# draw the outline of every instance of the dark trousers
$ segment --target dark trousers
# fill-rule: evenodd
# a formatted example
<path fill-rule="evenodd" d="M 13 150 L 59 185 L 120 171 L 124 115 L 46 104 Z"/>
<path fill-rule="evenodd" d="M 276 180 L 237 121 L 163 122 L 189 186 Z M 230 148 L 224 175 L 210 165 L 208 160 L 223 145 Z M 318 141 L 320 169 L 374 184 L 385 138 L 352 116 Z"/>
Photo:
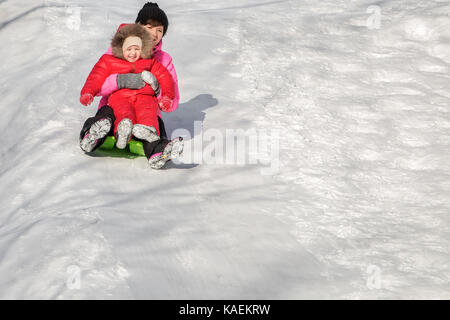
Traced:
<path fill-rule="evenodd" d="M 170 140 L 168 140 L 165 128 L 162 119 L 158 116 L 158 121 L 160 133 L 160 139 L 151 143 L 141 140 L 143 144 L 145 154 L 147 158 L 150 158 L 152 155 L 163 151 L 165 147 Z M 99 109 L 94 117 L 91 117 L 86 120 L 80 133 L 80 140 L 83 139 L 86 134 L 94 123 L 99 120 L 106 118 L 110 119 L 111 123 L 114 124 L 115 118 L 113 109 L 109 106 L 105 105 Z M 94 148 L 93 151 L 102 145 L 106 139 L 107 135 L 113 135 L 114 129 L 114 125 L 112 125 L 111 130 L 104 138 L 100 139 Z"/>

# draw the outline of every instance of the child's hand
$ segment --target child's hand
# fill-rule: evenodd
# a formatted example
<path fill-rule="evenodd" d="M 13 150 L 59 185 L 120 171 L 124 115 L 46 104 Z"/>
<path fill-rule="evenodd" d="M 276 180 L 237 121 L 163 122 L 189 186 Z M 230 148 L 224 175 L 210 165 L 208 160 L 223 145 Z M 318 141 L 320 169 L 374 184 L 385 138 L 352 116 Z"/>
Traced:
<path fill-rule="evenodd" d="M 171 109 L 173 100 L 166 96 L 164 96 L 160 99 L 159 104 L 159 106 L 162 111 L 167 112 Z"/>
<path fill-rule="evenodd" d="M 83 106 L 87 106 L 89 105 L 93 102 L 94 98 L 92 94 L 88 93 L 84 93 L 86 94 L 81 95 L 80 100 L 81 104 L 85 105 Z"/>

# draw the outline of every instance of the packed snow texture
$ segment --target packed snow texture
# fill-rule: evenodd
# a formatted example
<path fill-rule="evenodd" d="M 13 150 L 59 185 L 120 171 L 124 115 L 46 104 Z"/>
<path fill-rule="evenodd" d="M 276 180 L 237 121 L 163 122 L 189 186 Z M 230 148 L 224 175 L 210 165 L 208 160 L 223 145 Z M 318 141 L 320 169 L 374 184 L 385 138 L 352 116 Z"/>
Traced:
<path fill-rule="evenodd" d="M 162 48 L 172 55 L 179 78 L 181 101 L 178 111 L 162 115 L 170 134 L 183 127 L 187 133 L 185 157 L 161 171 L 150 170 L 145 158 L 130 159 L 86 156 L 79 148 L 78 134 L 85 119 L 95 113 L 98 101 L 86 108 L 79 103 L 79 92 L 91 68 L 108 47 L 111 38 L 120 23 L 133 22 L 144 1 L 133 0 L 61 1 L 1 0 L 0 5 L 0 95 L 1 160 L 0 209 L 0 298 L 26 299 L 148 299 L 450 299 L 450 77 L 450 3 L 444 0 L 398 0 L 368 1 L 320 0 L 265 1 L 249 0 L 166 0 L 158 2 L 168 15 L 171 23 Z M 197 145 L 212 149 L 204 134 L 225 133 L 227 129 L 279 133 L 279 168 L 271 174 L 262 174 L 267 163 L 209 163 L 189 160 Z"/>

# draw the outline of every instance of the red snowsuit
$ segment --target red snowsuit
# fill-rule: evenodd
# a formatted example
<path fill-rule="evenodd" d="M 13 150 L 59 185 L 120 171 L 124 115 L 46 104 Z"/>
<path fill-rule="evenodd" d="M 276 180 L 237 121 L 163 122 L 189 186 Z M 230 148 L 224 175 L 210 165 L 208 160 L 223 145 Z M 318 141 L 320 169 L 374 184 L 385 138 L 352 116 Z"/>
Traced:
<path fill-rule="evenodd" d="M 84 86 L 81 91 L 81 95 L 88 93 L 95 97 L 100 90 L 107 77 L 113 74 L 140 73 L 145 70 L 150 71 L 157 79 L 160 85 L 161 91 L 161 96 L 166 96 L 171 99 L 175 99 L 175 93 L 174 82 L 171 75 L 165 67 L 154 58 L 148 59 L 140 59 L 133 63 L 120 59 L 108 54 L 104 54 L 95 65 L 89 75 Z M 148 126 L 153 126 L 157 131 L 158 135 L 160 135 L 157 116 L 158 110 L 158 102 L 153 90 L 147 83 L 144 88 L 138 90 L 122 89 L 115 92 L 109 97 L 108 103 L 114 111 L 116 119 L 114 126 L 114 134 L 116 133 L 117 127 L 121 120 L 128 117 L 134 124 L 138 123 Z"/>

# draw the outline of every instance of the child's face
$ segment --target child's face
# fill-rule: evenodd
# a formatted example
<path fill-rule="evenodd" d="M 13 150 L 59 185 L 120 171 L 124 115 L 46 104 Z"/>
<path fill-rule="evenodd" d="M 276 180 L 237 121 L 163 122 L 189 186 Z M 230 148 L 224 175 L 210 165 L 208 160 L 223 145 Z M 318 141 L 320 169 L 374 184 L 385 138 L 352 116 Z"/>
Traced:
<path fill-rule="evenodd" d="M 162 25 L 156 26 L 152 26 L 151 24 L 148 24 L 144 25 L 145 30 L 149 33 L 152 39 L 153 45 L 156 46 L 161 40 L 163 36 L 164 28 Z"/>
<path fill-rule="evenodd" d="M 123 55 L 126 60 L 130 62 L 134 62 L 138 60 L 140 58 L 141 54 L 141 49 L 140 47 L 136 45 L 133 45 L 123 50 Z"/>

